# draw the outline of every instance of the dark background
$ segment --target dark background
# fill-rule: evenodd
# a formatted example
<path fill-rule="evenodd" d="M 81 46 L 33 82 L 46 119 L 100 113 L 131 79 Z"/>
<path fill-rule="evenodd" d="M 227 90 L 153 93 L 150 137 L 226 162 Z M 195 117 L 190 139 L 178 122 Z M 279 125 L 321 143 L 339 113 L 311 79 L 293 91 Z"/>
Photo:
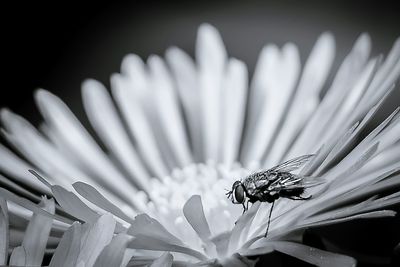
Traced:
<path fill-rule="evenodd" d="M 31 94 L 37 88 L 45 88 L 60 96 L 86 125 L 86 121 L 80 98 L 80 84 L 86 78 L 95 78 L 108 85 L 110 74 L 119 71 L 120 62 L 125 54 L 135 52 L 144 58 L 153 53 L 162 55 L 168 46 L 176 45 L 193 54 L 197 28 L 202 22 L 209 22 L 219 29 L 225 42 L 229 54 L 245 61 L 252 72 L 259 52 L 264 44 L 271 42 L 281 45 L 288 41 L 298 44 L 301 52 L 301 60 L 304 62 L 318 36 L 327 29 L 335 34 L 337 45 L 337 58 L 334 70 L 351 48 L 353 43 L 362 32 L 370 33 L 373 44 L 373 55 L 388 52 L 396 37 L 400 36 L 400 11 L 395 2 L 381 1 L 215 1 L 194 2 L 190 1 L 131 1 L 127 2 L 103 1 L 79 3 L 60 1 L 49 3 L 34 1 L 37 3 L 14 3 L 3 9 L 2 24 L 2 58 L 0 100 L 0 107 L 6 106 L 26 117 L 35 124 L 41 122 Z M 355 231 L 345 232 L 348 227 L 343 227 L 343 233 L 331 232 L 329 228 L 321 230 L 324 236 L 337 239 L 344 235 L 347 241 L 352 234 L 354 243 L 347 245 L 356 252 L 360 245 L 370 253 L 391 257 L 390 248 L 399 237 L 398 228 L 395 230 L 400 220 L 398 215 L 396 220 L 387 226 L 384 219 L 367 222 L 357 222 L 354 226 Z M 385 108 L 391 112 L 400 102 L 399 89 Z M 283 265 L 296 266 L 300 263 L 293 259 L 279 259 Z M 314 240 L 311 232 L 307 243 L 318 247 L 319 240 Z M 397 235 L 389 242 L 386 237 L 395 231 Z M 377 228 L 382 227 L 381 231 L 368 231 Z M 273 259 L 266 257 L 265 263 Z"/>
<path fill-rule="evenodd" d="M 400 11 L 395 2 L 375 1 L 221 1 L 132 1 L 126 2 L 104 1 L 77 3 L 66 1 L 49 2 L 35 1 L 35 3 L 14 3 L 3 9 L 2 24 L 2 60 L 0 100 L 0 107 L 6 106 L 28 118 L 36 124 L 40 121 L 31 93 L 37 88 L 45 88 L 60 96 L 85 123 L 85 119 L 80 99 L 80 84 L 86 78 L 95 78 L 107 84 L 111 73 L 119 71 L 120 62 L 125 54 L 133 52 L 145 58 L 153 53 L 162 55 L 168 46 L 177 45 L 192 54 L 198 25 L 203 22 L 208 22 L 214 25 L 220 30 L 230 55 L 244 60 L 252 71 L 259 52 L 264 44 L 271 42 L 281 45 L 288 41 L 293 41 L 299 46 L 303 63 L 320 33 L 328 30 L 334 33 L 337 41 L 337 56 L 336 67 L 350 49 L 356 38 L 363 32 L 369 32 L 373 42 L 373 55 L 380 53 L 387 53 L 393 42 L 400 34 Z M 395 96 L 398 105 L 400 93 Z"/>

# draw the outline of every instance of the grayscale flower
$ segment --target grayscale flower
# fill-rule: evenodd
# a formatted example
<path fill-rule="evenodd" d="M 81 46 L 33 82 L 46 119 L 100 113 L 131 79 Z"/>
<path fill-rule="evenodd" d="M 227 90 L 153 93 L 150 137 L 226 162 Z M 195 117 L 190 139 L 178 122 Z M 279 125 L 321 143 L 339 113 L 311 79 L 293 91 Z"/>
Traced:
<path fill-rule="evenodd" d="M 155 55 L 149 57 L 146 64 L 135 54 L 124 57 L 120 73 L 111 76 L 111 96 L 103 85 L 93 80 L 84 81 L 82 88 L 83 102 L 88 118 L 98 137 L 96 141 L 61 100 L 49 92 L 41 89 L 36 92 L 35 99 L 44 121 L 39 130 L 21 117 L 6 109 L 1 110 L 2 133 L 14 150 L 0 144 L 0 180 L 2 184 L 0 191 L 0 264 L 25 265 L 41 265 L 45 254 L 51 258 L 50 266 L 207 266 L 255 266 L 258 256 L 277 251 L 315 265 L 328 266 L 355 266 L 354 257 L 308 246 L 301 241 L 305 230 L 356 220 L 394 216 L 393 207 L 400 203 L 400 117 L 397 109 L 374 129 L 369 124 L 393 90 L 400 71 L 400 39 L 396 41 L 387 57 L 370 57 L 370 37 L 362 33 L 339 68 L 332 82 L 327 82 L 335 56 L 335 43 L 332 34 L 324 33 L 320 36 L 306 62 L 302 68 L 296 44 L 288 43 L 281 47 L 269 44 L 261 51 L 254 75 L 249 86 L 246 65 L 238 59 L 228 57 L 219 33 L 212 26 L 205 24 L 200 27 L 196 46 L 195 61 L 183 51 L 174 47 L 167 50 L 165 60 Z M 306 191 L 314 197 L 306 201 L 276 200 L 268 236 L 264 238 L 270 204 L 256 202 L 242 216 L 242 207 L 231 203 L 226 197 L 224 189 L 230 189 L 233 182 L 257 170 L 271 167 L 287 159 L 311 153 L 316 156 L 300 171 L 301 175 L 317 177 L 325 182 Z"/>

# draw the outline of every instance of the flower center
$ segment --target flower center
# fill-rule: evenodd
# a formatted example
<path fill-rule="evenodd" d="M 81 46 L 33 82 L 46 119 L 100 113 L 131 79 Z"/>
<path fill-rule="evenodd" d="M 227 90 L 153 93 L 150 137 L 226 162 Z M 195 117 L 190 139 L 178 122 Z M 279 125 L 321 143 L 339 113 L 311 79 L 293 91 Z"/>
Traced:
<path fill-rule="evenodd" d="M 235 222 L 242 212 L 242 206 L 232 204 L 230 199 L 225 196 L 227 190 L 231 190 L 234 181 L 239 180 L 250 173 L 239 164 L 235 164 L 231 167 L 227 167 L 223 165 L 210 162 L 206 164 L 194 164 L 187 166 L 182 169 L 175 169 L 170 176 L 152 180 L 151 185 L 150 200 L 147 205 L 148 213 L 157 219 L 172 233 L 186 241 L 196 239 L 194 230 L 190 227 L 183 214 L 182 209 L 187 200 L 193 195 L 201 195 L 204 213 L 211 229 L 212 235 L 217 235 L 221 233 L 232 229 Z"/>

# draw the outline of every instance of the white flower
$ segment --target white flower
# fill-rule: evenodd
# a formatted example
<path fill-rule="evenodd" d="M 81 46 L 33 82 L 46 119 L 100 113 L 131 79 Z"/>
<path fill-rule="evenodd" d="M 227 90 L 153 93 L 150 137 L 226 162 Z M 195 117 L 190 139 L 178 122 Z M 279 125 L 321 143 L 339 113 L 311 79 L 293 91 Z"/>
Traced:
<path fill-rule="evenodd" d="M 146 65 L 137 55 L 127 55 L 123 61 L 121 74 L 111 76 L 111 97 L 104 86 L 93 80 L 84 81 L 82 91 L 83 103 L 90 122 L 99 139 L 97 143 L 61 100 L 46 90 L 38 90 L 34 96 L 44 120 L 39 131 L 22 118 L 6 109 L 1 112 L 4 136 L 20 155 L 15 154 L 4 146 L 0 146 L 0 171 L 9 177 L 0 176 L 7 189 L 0 187 L 0 236 L 4 241 L 0 247 L 0 264 L 7 264 L 8 236 L 13 250 L 9 263 L 17 265 L 40 265 L 47 245 L 47 253 L 53 254 L 50 266 L 111 266 L 120 265 L 185 266 L 191 264 L 235 266 L 250 266 L 256 263 L 246 257 L 279 251 L 316 265 L 333 266 L 355 265 L 354 258 L 302 245 L 301 237 L 305 229 L 340 223 L 355 219 L 394 216 L 389 207 L 399 204 L 400 120 L 397 109 L 383 122 L 372 131 L 367 125 L 392 92 L 400 71 L 400 40 L 396 41 L 385 61 L 381 57 L 369 58 L 370 40 L 367 34 L 361 35 L 337 72 L 332 84 L 326 83 L 335 55 L 334 37 L 328 33 L 321 34 L 302 69 L 297 47 L 290 42 L 281 48 L 268 44 L 261 52 L 254 76 L 248 87 L 247 66 L 239 60 L 228 57 L 218 32 L 211 25 L 200 26 L 196 49 L 196 63 L 179 48 L 169 48 L 166 53 L 166 62 L 158 56 L 150 56 Z M 233 182 L 258 169 L 271 167 L 284 160 L 310 153 L 317 154 L 301 171 L 302 175 L 317 176 L 326 182 L 306 191 L 314 197 L 306 201 L 296 201 L 280 198 L 275 205 L 268 237 L 264 238 L 270 204 L 257 202 L 243 215 L 241 206 L 233 205 L 225 196 L 225 189 L 230 189 Z M 54 200 L 43 198 L 40 206 L 36 206 L 43 194 L 54 197 L 59 205 L 54 206 Z M 36 169 L 44 178 L 35 179 L 28 169 Z M 323 88 L 329 88 L 321 99 Z M 395 192 L 384 194 L 391 187 Z M 26 222 L 22 218 L 30 220 L 26 230 Z"/>

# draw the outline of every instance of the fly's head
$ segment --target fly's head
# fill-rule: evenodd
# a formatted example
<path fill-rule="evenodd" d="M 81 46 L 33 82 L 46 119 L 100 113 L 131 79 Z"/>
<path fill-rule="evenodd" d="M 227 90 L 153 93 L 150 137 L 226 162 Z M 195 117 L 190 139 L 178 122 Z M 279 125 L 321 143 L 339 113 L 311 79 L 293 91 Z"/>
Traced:
<path fill-rule="evenodd" d="M 244 204 L 244 203 L 246 199 L 246 191 L 241 181 L 235 181 L 232 186 L 232 190 L 226 193 L 227 197 L 231 200 L 233 204 Z"/>

